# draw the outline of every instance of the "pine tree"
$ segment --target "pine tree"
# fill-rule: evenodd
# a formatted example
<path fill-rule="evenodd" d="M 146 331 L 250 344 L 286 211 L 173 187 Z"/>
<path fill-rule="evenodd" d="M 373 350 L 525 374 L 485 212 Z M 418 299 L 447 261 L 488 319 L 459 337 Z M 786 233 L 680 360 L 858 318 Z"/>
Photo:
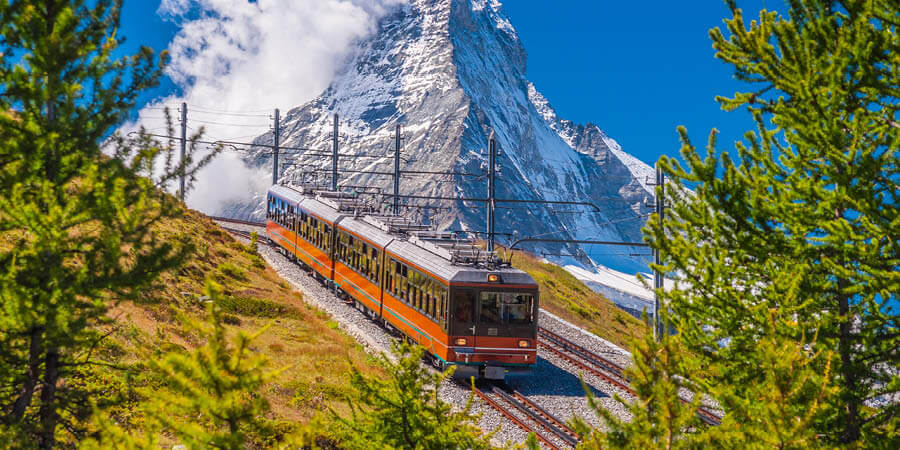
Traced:
<path fill-rule="evenodd" d="M 759 361 L 760 382 L 746 387 L 738 396 L 730 384 L 712 385 L 710 389 L 728 414 L 719 429 L 709 429 L 706 441 L 721 446 L 736 446 L 742 443 L 752 443 L 758 447 L 783 449 L 820 448 L 825 444 L 820 438 L 814 422 L 821 416 L 825 399 L 837 389 L 829 385 L 831 352 L 817 347 L 815 338 L 798 342 L 778 337 L 775 331 L 779 320 L 784 321 L 774 309 L 770 314 L 770 321 L 766 334 L 753 349 L 754 353 L 749 359 Z M 788 319 L 785 327 L 798 326 Z M 703 376 L 699 371 L 693 376 Z M 718 368 L 709 368 L 712 373 Z"/>
<path fill-rule="evenodd" d="M 155 395 L 149 412 L 153 419 L 160 424 L 164 432 L 173 434 L 190 449 L 218 448 L 223 449 L 240 449 L 250 442 L 260 443 L 274 435 L 272 424 L 265 416 L 270 410 L 268 402 L 261 394 L 262 387 L 270 380 L 277 376 L 280 371 L 267 370 L 268 359 L 254 355 L 250 347 L 254 339 L 269 329 L 265 326 L 251 336 L 239 331 L 230 343 L 222 318 L 222 312 L 217 303 L 221 296 L 220 287 L 207 280 L 205 294 L 212 299 L 207 305 L 208 322 L 198 323 L 183 316 L 182 321 L 205 344 L 188 354 L 171 352 L 149 362 L 150 369 L 160 375 L 163 389 Z"/>
<path fill-rule="evenodd" d="M 178 317 L 188 334 L 204 344 L 189 353 L 175 350 L 148 359 L 147 365 L 157 381 L 143 393 L 147 401 L 142 410 L 148 417 L 147 429 L 136 435 L 111 423 L 109 418 L 98 415 L 98 437 L 85 442 L 82 447 L 87 449 L 112 447 L 126 449 L 155 448 L 158 433 L 173 436 L 189 449 L 244 449 L 250 444 L 258 446 L 274 443 L 276 434 L 271 421 L 265 417 L 270 411 L 270 404 L 260 393 L 266 383 L 278 376 L 281 370 L 266 370 L 269 363 L 265 357 L 254 355 L 251 346 L 253 341 L 269 329 L 265 326 L 251 336 L 241 332 L 229 339 L 220 305 L 221 287 L 207 279 L 204 293 L 209 300 L 206 304 L 207 319 L 203 323 L 183 314 Z"/>
<path fill-rule="evenodd" d="M 721 368 L 715 366 L 701 367 L 697 358 L 685 349 L 678 335 L 663 335 L 659 343 L 651 334 L 631 343 L 634 365 L 625 371 L 637 398 L 629 402 L 616 395 L 616 399 L 625 405 L 631 416 L 631 420 L 621 420 L 599 405 L 590 390 L 586 388 L 589 406 L 607 426 L 608 430 L 593 429 L 577 416 L 573 425 L 582 438 L 581 449 L 622 449 L 735 448 L 741 447 L 786 449 L 819 448 L 823 445 L 813 422 L 821 415 L 824 401 L 834 388 L 828 386 L 830 353 L 822 350 L 814 351 L 815 339 L 798 343 L 778 336 L 775 332 L 777 321 L 787 321 L 786 326 L 797 326 L 791 320 L 779 317 L 778 311 L 770 311 L 770 321 L 763 336 L 745 359 L 759 363 L 756 369 L 761 375 L 758 382 L 743 389 L 735 389 L 730 383 L 709 383 Z M 718 408 L 727 412 L 719 426 L 709 426 L 700 421 L 698 414 L 703 397 L 719 399 Z M 817 372 L 822 362 L 826 368 L 824 373 Z M 689 403 L 685 400 L 689 394 L 693 396 Z"/>
<path fill-rule="evenodd" d="M 396 361 L 384 355 L 378 356 L 378 361 L 388 374 L 385 380 L 366 376 L 354 368 L 351 369 L 352 394 L 347 398 L 351 411 L 350 417 L 343 417 L 332 411 L 338 425 L 337 434 L 342 438 L 341 444 L 349 448 L 386 449 L 490 449 L 490 434 L 482 436 L 481 431 L 476 425 L 478 418 L 470 414 L 472 397 L 463 410 L 454 412 L 450 405 L 440 399 L 439 388 L 452 374 L 452 370 L 441 373 L 435 373 L 424 367 L 421 361 L 425 350 L 421 347 L 395 343 L 392 353 Z"/>
<path fill-rule="evenodd" d="M 64 383 L 81 365 L 92 364 L 92 353 L 102 338 L 95 330 L 115 301 L 132 297 L 152 283 L 160 272 L 179 266 L 193 248 L 186 238 L 163 243 L 151 229 L 159 221 L 180 215 L 183 207 L 163 190 L 180 174 L 192 178 L 197 167 L 209 159 L 194 164 L 191 156 L 174 164 L 172 143 L 157 143 L 143 132 L 131 138 L 108 134 L 125 119 L 142 91 L 157 84 L 167 57 L 156 58 L 148 47 L 129 57 L 113 57 L 121 39 L 116 35 L 122 1 L 104 0 L 11 0 L 0 2 L 0 238 L 0 407 L 4 432 L 16 437 L 11 441 L 23 446 L 54 447 L 59 428 L 78 435 L 81 429 L 74 417 L 87 406 L 78 402 L 90 393 L 74 392 L 78 383 Z M 165 161 L 165 167 L 157 167 L 157 161 Z"/>
<path fill-rule="evenodd" d="M 586 449 L 652 449 L 695 448 L 702 440 L 702 431 L 705 427 L 697 415 L 703 386 L 691 383 L 689 376 L 698 372 L 693 359 L 684 351 L 677 336 L 663 336 L 660 343 L 649 333 L 645 338 L 633 340 L 631 348 L 634 363 L 625 373 L 637 398 L 632 403 L 615 394 L 614 398 L 625 406 L 631 416 L 631 420 L 622 420 L 600 405 L 591 391 L 585 386 L 589 408 L 610 428 L 605 431 L 590 427 L 584 420 L 576 416 L 573 424 L 582 441 L 579 448 Z M 689 389 L 697 393 L 691 403 L 681 401 L 681 391 Z"/>
<path fill-rule="evenodd" d="M 757 21 L 747 23 L 734 1 L 729 2 L 734 17 L 726 21 L 728 36 L 720 29 L 710 31 L 717 57 L 735 67 L 735 76 L 755 89 L 718 99 L 726 110 L 746 109 L 755 117 L 757 133 L 749 132 L 732 153 L 717 154 L 715 130 L 711 135 L 705 157 L 700 155 L 681 128 L 684 167 L 672 158 L 661 157 L 660 164 L 670 180 L 666 187 L 667 218 L 660 227 L 653 218 L 648 226 L 650 244 L 662 252 L 662 270 L 677 281 L 674 290 L 660 293 L 685 346 L 707 368 L 709 385 L 729 386 L 731 395 L 750 400 L 769 375 L 759 369 L 769 356 L 756 349 L 768 333 L 777 345 L 793 343 L 793 352 L 808 336 L 817 336 L 808 354 L 834 355 L 811 360 L 809 370 L 828 376 L 825 400 L 810 424 L 830 444 L 900 443 L 900 404 L 893 402 L 870 408 L 869 401 L 900 392 L 900 328 L 896 307 L 900 291 L 900 129 L 896 117 L 900 95 L 900 40 L 897 2 L 890 0 L 789 0 L 787 16 L 764 10 Z M 782 317 L 769 332 L 770 311 Z"/>

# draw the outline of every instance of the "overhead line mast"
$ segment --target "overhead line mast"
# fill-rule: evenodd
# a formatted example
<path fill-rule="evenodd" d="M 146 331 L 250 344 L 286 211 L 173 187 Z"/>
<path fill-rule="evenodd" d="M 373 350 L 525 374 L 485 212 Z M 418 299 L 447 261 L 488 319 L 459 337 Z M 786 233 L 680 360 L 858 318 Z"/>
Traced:
<path fill-rule="evenodd" d="M 497 152 L 494 132 L 492 129 L 489 139 L 488 172 L 488 197 L 487 220 L 487 248 L 488 252 L 493 252 L 495 245 L 495 217 L 496 195 L 496 160 Z"/>
<path fill-rule="evenodd" d="M 279 155 L 280 133 L 280 112 L 277 107 L 274 112 L 274 127 L 273 131 L 274 139 L 273 153 L 274 151 L 273 172 L 273 184 L 278 184 L 279 177 Z"/>
<path fill-rule="evenodd" d="M 180 161 L 179 165 L 180 187 L 179 193 L 180 199 L 183 203 L 185 200 L 185 192 L 186 188 L 185 177 L 186 167 L 185 165 L 187 133 L 187 105 L 184 101 L 181 106 L 181 126 L 180 149 Z"/>
<path fill-rule="evenodd" d="M 400 162 L 401 140 L 401 125 L 398 123 L 396 127 L 395 152 L 394 157 L 393 189 L 393 214 L 399 214 L 399 196 L 400 174 Z"/>
<path fill-rule="evenodd" d="M 655 324 L 654 333 L 658 341 L 668 330 L 663 330 L 663 325 L 660 320 L 660 293 L 664 287 L 664 278 L 662 273 L 658 269 L 654 271 L 654 320 Z M 656 197 L 655 206 L 658 222 L 661 229 L 663 223 L 665 211 L 664 206 L 665 176 L 660 167 L 658 162 L 656 168 Z M 661 265 L 661 254 L 659 249 L 653 248 L 654 262 L 657 266 Z"/>
<path fill-rule="evenodd" d="M 497 233 L 495 227 L 497 203 L 564 204 L 590 206 L 597 212 L 601 211 L 598 206 L 589 202 L 533 200 L 525 199 L 496 199 L 497 167 L 499 153 L 494 131 L 492 129 L 489 138 L 488 170 L 486 174 L 476 174 L 457 172 L 419 171 L 404 171 L 400 169 L 402 129 L 398 122 L 395 135 L 394 168 L 393 172 L 384 172 L 345 170 L 344 172 L 393 176 L 393 194 L 383 194 L 392 196 L 392 212 L 397 216 L 400 212 L 400 198 L 478 202 L 487 202 L 487 250 L 492 253 L 495 249 L 495 237 L 509 233 Z M 487 199 L 411 195 L 400 195 L 400 178 L 403 173 L 410 174 L 464 176 L 479 177 L 488 176 Z M 332 150 L 330 154 L 316 152 L 311 148 L 281 147 L 280 111 L 276 108 L 274 112 L 273 145 L 227 141 L 205 141 L 195 140 L 191 142 L 218 145 L 241 145 L 271 148 L 273 156 L 273 184 L 278 184 L 280 177 L 280 157 L 283 149 L 297 151 L 297 156 L 330 156 L 332 160 L 331 175 L 331 191 L 336 192 L 339 186 L 339 114 L 333 114 Z M 523 242 L 543 242 L 576 243 L 650 247 L 646 244 L 635 242 L 622 242 L 564 239 L 547 239 L 535 237 L 520 239 L 513 243 L 512 248 Z M 654 332 L 659 338 L 663 331 L 659 316 L 660 304 L 657 293 L 663 288 L 664 280 L 659 270 L 654 272 L 654 285 L 657 295 L 654 310 L 655 323 Z M 664 216 L 664 175 L 657 165 L 656 176 L 656 184 L 659 188 L 655 207 L 658 219 L 661 223 Z M 187 103 L 181 103 L 181 134 L 180 138 L 182 161 L 182 165 L 186 153 L 187 131 Z M 184 200 L 186 185 L 185 175 L 182 168 L 179 196 Z M 351 158 L 386 158 L 390 155 L 375 155 L 357 154 L 344 156 Z M 654 261 L 658 266 L 661 262 L 659 250 L 654 250 Z M 147 134 L 151 136 L 175 139 L 180 137 L 153 134 Z"/>
<path fill-rule="evenodd" d="M 333 143 L 332 168 L 332 191 L 337 191 L 338 181 L 338 156 L 339 134 L 339 117 L 337 113 L 334 116 Z"/>

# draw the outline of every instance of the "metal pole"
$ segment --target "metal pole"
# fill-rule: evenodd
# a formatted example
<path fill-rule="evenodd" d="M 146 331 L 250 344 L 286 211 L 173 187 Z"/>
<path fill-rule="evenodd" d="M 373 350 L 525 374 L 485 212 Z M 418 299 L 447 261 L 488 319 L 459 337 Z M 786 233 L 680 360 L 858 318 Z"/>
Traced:
<path fill-rule="evenodd" d="M 494 252 L 494 240 L 495 202 L 495 182 L 496 146 L 496 142 L 493 130 L 489 139 L 489 157 L 488 196 L 487 219 L 487 252 Z"/>
<path fill-rule="evenodd" d="M 338 145 L 339 123 L 339 118 L 338 114 L 334 114 L 334 119 L 333 144 L 332 167 L 332 191 L 337 191 L 338 179 L 338 174 L 337 170 L 338 166 Z"/>
<path fill-rule="evenodd" d="M 401 141 L 401 125 L 397 123 L 396 129 L 395 152 L 394 158 L 393 187 L 393 212 L 395 215 L 399 214 L 399 195 L 400 173 L 400 163 Z"/>
<path fill-rule="evenodd" d="M 180 190 L 179 192 L 181 201 L 184 202 L 185 198 L 185 173 L 186 169 L 185 164 L 186 151 L 187 111 L 187 105 L 184 101 L 181 106 L 181 129 L 180 152 Z"/>
<path fill-rule="evenodd" d="M 273 128 L 274 141 L 273 152 L 274 150 L 273 171 L 273 185 L 277 185 L 278 183 L 280 173 L 279 162 L 280 129 L 280 112 L 277 107 L 274 112 L 274 130 Z"/>
<path fill-rule="evenodd" d="M 654 318 L 655 324 L 654 331 L 654 335 L 659 342 L 664 332 L 660 319 L 660 292 L 664 285 L 664 280 L 663 275 L 658 269 L 654 271 L 654 299 Z M 662 226 L 664 215 L 664 176 L 658 164 L 656 166 L 656 182 L 657 194 L 655 202 L 656 212 L 659 225 Z M 655 248 L 653 252 L 654 254 L 654 261 L 656 265 L 661 265 L 661 255 L 659 250 Z"/>

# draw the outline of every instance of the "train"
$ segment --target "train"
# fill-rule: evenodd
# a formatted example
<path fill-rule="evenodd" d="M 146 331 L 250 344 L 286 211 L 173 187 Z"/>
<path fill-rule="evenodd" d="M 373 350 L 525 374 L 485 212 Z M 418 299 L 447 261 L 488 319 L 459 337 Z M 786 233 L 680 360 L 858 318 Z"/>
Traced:
<path fill-rule="evenodd" d="M 461 238 L 458 233 L 438 231 L 398 215 L 382 214 L 353 194 L 296 186 L 274 185 L 268 190 L 266 208 L 266 238 L 284 254 L 370 317 L 409 342 L 425 347 L 427 358 L 441 371 L 456 365 L 456 376 L 498 380 L 532 373 L 537 357 L 537 323 L 539 307 L 539 286 L 526 272 L 513 268 L 469 239 Z"/>

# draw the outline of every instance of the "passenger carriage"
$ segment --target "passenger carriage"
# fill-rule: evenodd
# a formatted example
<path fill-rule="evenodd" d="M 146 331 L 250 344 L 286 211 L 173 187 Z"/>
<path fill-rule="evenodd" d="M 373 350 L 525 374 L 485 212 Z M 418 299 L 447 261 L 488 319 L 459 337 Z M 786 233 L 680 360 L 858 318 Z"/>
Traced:
<path fill-rule="evenodd" d="M 381 217 L 347 194 L 308 191 L 302 192 L 283 186 L 273 186 L 268 193 L 267 236 L 287 254 L 305 266 L 372 317 L 426 348 L 437 367 L 457 366 L 457 374 L 501 379 L 508 375 L 529 373 L 536 362 L 536 335 L 538 303 L 538 285 L 528 274 L 502 264 L 468 240 L 455 239 L 451 234 L 437 232 L 397 217 Z"/>

